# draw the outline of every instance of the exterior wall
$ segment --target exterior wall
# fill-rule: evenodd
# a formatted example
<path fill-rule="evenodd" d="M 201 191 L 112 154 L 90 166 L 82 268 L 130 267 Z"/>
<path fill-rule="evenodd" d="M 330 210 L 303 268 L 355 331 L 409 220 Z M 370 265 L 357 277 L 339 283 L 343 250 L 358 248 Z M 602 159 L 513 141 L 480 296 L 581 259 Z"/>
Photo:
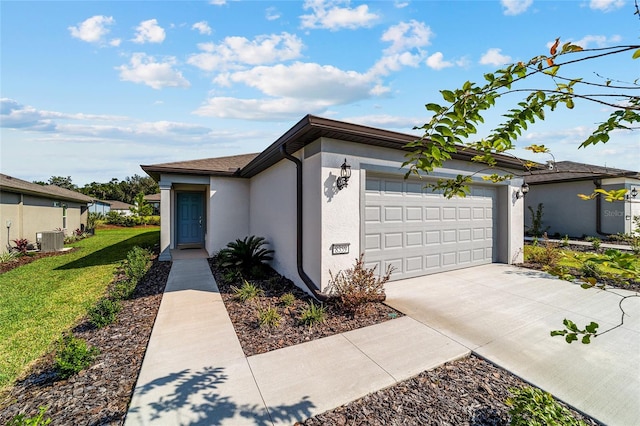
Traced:
<path fill-rule="evenodd" d="M 176 195 L 176 191 L 201 191 L 207 194 L 210 181 L 209 176 L 184 175 L 162 174 L 159 183 L 161 198 L 160 206 L 161 222 L 160 249 L 159 261 L 171 261 L 171 255 L 170 250 L 176 247 L 176 210 L 175 205 Z M 209 215 L 209 204 L 205 208 L 205 214 Z M 207 246 L 208 239 L 205 233 L 205 249 Z"/>
<path fill-rule="evenodd" d="M 582 200 L 576 194 L 591 194 L 596 188 L 592 180 L 584 181 L 531 185 L 531 189 L 526 198 L 526 205 L 536 211 L 539 203 L 543 203 L 543 227 L 549 226 L 548 234 L 573 237 L 592 236 L 596 237 L 600 236 L 597 229 L 598 211 L 600 215 L 601 227 L 600 231 L 605 234 L 630 233 L 633 228 L 633 215 L 640 215 L 640 195 L 637 201 L 630 199 L 624 201 L 608 202 L 601 198 L 599 211 L 597 200 Z M 640 181 L 633 179 L 608 179 L 602 181 L 602 188 L 608 190 L 625 188 L 629 190 L 636 186 L 640 192 Z M 531 213 L 527 207 L 525 223 L 527 227 L 531 225 Z"/>
<path fill-rule="evenodd" d="M 249 181 L 245 179 L 218 177 L 211 177 L 210 182 L 207 202 L 208 206 L 206 241 L 206 248 L 209 254 L 213 254 L 226 246 L 229 242 L 249 236 Z"/>
<path fill-rule="evenodd" d="M 3 226 L 3 230 L 0 234 L 1 250 L 5 251 L 10 241 L 20 238 L 25 238 L 35 244 L 37 232 L 63 229 L 67 235 L 86 225 L 86 204 L 24 194 L 1 192 L 0 197 L 0 222 Z M 67 206 L 66 228 L 63 224 L 63 204 Z M 7 221 L 11 221 L 11 226 L 7 228 Z"/>
<path fill-rule="evenodd" d="M 272 265 L 277 271 L 290 279 L 301 288 L 306 288 L 297 271 L 296 245 L 297 241 L 296 222 L 296 165 L 287 159 L 283 159 L 272 167 L 251 178 L 249 201 L 250 209 L 249 234 L 265 238 L 269 244 L 269 248 L 275 251 Z M 302 152 L 297 152 L 293 156 L 300 157 Z M 313 188 L 311 183 L 308 188 Z M 305 196 L 307 187 L 305 185 Z"/>
<path fill-rule="evenodd" d="M 320 242 L 321 254 L 321 277 L 318 283 L 324 292 L 330 279 L 329 271 L 336 273 L 340 270 L 351 268 L 364 247 L 361 238 L 361 225 L 365 183 L 367 171 L 391 173 L 403 176 L 406 170 L 400 168 L 405 159 L 402 151 L 351 143 L 329 139 L 321 139 L 322 168 L 320 185 L 323 189 L 321 212 L 321 221 L 322 237 Z M 515 198 L 515 193 L 521 184 L 521 180 L 517 179 L 508 184 L 504 183 L 498 186 L 498 203 L 496 207 L 500 229 L 497 233 L 496 260 L 505 263 L 517 263 L 522 261 L 523 245 L 523 201 Z M 434 170 L 433 177 L 452 177 L 463 171 L 472 172 L 478 170 L 480 166 L 467 162 L 454 160 L 447 163 L 445 168 Z M 335 182 L 340 173 L 340 167 L 346 158 L 351 167 L 352 173 L 347 187 L 338 192 Z M 349 255 L 333 255 L 330 247 L 335 243 L 350 243 Z M 305 245 L 318 243 L 305 240 Z M 309 192 L 305 186 L 305 195 Z"/>
<path fill-rule="evenodd" d="M 110 205 L 108 204 L 103 203 L 99 202 L 95 202 L 89 206 L 88 211 L 92 213 L 96 213 L 104 215 L 108 214 L 110 210 Z"/>

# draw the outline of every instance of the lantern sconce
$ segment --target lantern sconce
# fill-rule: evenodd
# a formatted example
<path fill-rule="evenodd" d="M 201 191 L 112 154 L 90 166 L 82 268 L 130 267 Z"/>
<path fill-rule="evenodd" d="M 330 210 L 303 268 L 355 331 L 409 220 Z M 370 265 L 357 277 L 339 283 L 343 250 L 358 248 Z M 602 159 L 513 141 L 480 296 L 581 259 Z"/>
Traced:
<path fill-rule="evenodd" d="M 638 191 L 636 187 L 633 187 L 630 192 L 626 195 L 627 200 L 630 200 L 631 198 L 635 199 L 637 197 L 638 193 Z"/>
<path fill-rule="evenodd" d="M 341 167 L 340 175 L 337 179 L 336 184 L 338 190 L 342 190 L 344 188 L 348 186 L 348 182 L 351 176 L 351 165 L 347 164 L 347 162 L 346 157 Z"/>
<path fill-rule="evenodd" d="M 516 199 L 519 199 L 524 197 L 529 191 L 529 186 L 527 183 L 523 183 L 521 187 L 516 194 Z"/>

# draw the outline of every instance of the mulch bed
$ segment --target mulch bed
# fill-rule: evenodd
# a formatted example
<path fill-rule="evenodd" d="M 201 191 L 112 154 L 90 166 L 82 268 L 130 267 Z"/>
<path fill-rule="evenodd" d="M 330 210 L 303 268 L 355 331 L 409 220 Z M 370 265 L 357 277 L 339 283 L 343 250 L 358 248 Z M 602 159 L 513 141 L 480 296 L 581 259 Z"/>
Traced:
<path fill-rule="evenodd" d="M 122 424 L 124 419 L 140 368 L 170 270 L 170 263 L 155 261 L 148 273 L 139 283 L 132 298 L 123 302 L 117 321 L 101 329 L 97 329 L 87 322 L 80 323 L 73 331 L 74 335 L 87 340 L 90 345 L 99 348 L 100 354 L 92 366 L 67 380 L 57 380 L 53 367 L 53 354 L 49 355 L 38 361 L 28 374 L 13 387 L 0 401 L 0 424 L 4 424 L 20 412 L 30 416 L 36 415 L 40 406 L 48 407 L 45 417 L 50 417 L 55 425 L 99 425 Z"/>
<path fill-rule="evenodd" d="M 22 255 L 10 261 L 6 262 L 0 263 L 0 274 L 7 272 L 16 268 L 30 263 L 38 259 L 47 257 L 58 256 L 68 254 L 76 250 L 75 248 L 71 248 L 73 249 L 63 251 L 55 252 L 50 252 L 46 253 L 40 252 L 29 253 L 25 255 Z"/>
<path fill-rule="evenodd" d="M 170 269 L 170 263 L 154 261 L 152 268 L 138 286 L 133 298 L 125 302 L 116 322 L 102 329 L 96 329 L 84 321 L 74 329 L 74 334 L 85 339 L 102 351 L 93 366 L 67 380 L 56 380 L 52 367 L 52 355 L 44 357 L 31 370 L 0 402 L 0 424 L 4 424 L 18 413 L 37 414 L 39 406 L 49 406 L 45 415 L 53 420 L 52 424 L 122 425 L 140 368 Z M 515 376 L 474 355 L 423 373 L 409 380 L 371 394 L 361 399 L 306 420 L 305 425 L 508 425 L 508 410 L 504 402 L 509 395 L 508 388 L 528 385 Z M 252 355 L 373 324 L 403 315 L 381 303 L 371 304 L 362 315 L 348 315 L 329 306 L 325 324 L 310 327 L 300 325 L 297 316 L 310 299 L 287 279 L 274 275 L 261 281 L 266 293 L 259 303 L 278 307 L 284 313 L 280 328 L 258 328 L 255 303 L 243 304 L 233 299 L 231 286 L 225 283 L 212 261 L 212 268 L 236 331 L 246 354 Z M 285 313 L 278 297 L 285 292 L 292 292 L 296 297 L 296 304 Z M 577 418 L 583 418 L 590 426 L 598 423 L 574 413 Z"/>
<path fill-rule="evenodd" d="M 355 401 L 311 418 L 301 423 L 306 426 L 347 425 L 475 425 L 509 425 L 510 418 L 505 401 L 510 395 L 509 388 L 525 388 L 528 384 L 506 371 L 482 359 L 472 356 L 448 363 L 433 370 L 423 372 L 412 378 L 391 387 L 375 392 Z M 588 425 L 599 425 L 594 420 L 584 416 L 574 410 L 570 410 L 575 418 L 584 420 Z"/>
<path fill-rule="evenodd" d="M 335 304 L 325 304 L 326 312 L 325 321 L 310 327 L 299 322 L 300 314 L 314 299 L 295 285 L 288 279 L 267 267 L 261 280 L 248 280 L 263 289 L 264 295 L 247 302 L 236 300 L 233 286 L 238 287 L 242 285 L 241 280 L 227 282 L 224 276 L 226 271 L 217 267 L 216 262 L 211 258 L 209 263 L 217 283 L 227 310 L 246 356 L 250 356 L 325 337 L 372 325 L 403 316 L 400 312 L 382 303 L 370 303 L 355 314 L 343 311 Z M 258 308 L 277 307 L 281 320 L 278 327 L 260 327 L 258 319 Z M 290 307 L 285 307 L 279 298 L 288 292 L 295 296 L 295 302 Z"/>

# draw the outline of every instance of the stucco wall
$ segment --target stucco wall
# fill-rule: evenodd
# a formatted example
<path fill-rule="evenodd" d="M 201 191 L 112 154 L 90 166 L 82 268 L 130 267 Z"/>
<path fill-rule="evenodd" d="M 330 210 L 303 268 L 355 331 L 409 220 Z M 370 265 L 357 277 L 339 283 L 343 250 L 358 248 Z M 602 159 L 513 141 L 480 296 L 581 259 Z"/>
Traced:
<path fill-rule="evenodd" d="M 571 237 L 592 236 L 598 236 L 596 229 L 596 200 L 581 200 L 576 194 L 592 194 L 595 188 L 593 182 L 588 181 L 580 182 L 567 182 L 539 185 L 531 185 L 530 190 L 525 199 L 527 208 L 525 212 L 525 228 L 530 227 L 532 223 L 532 214 L 529 207 L 536 213 L 539 202 L 543 204 L 543 228 L 550 227 L 547 232 L 550 236 L 556 234 L 562 236 L 567 235 Z"/>
<path fill-rule="evenodd" d="M 296 171 L 295 164 L 288 160 L 282 160 L 270 168 L 251 178 L 249 199 L 250 207 L 249 234 L 263 237 L 267 240 L 271 249 L 275 250 L 273 266 L 278 272 L 286 276 L 301 288 L 305 287 L 297 272 L 296 257 Z M 302 153 L 295 153 L 295 157 L 300 157 Z"/>
<path fill-rule="evenodd" d="M 229 242 L 249 236 L 249 211 L 250 207 L 249 196 L 249 180 L 245 179 L 218 177 L 211 177 L 209 186 L 208 199 L 208 220 L 206 244 L 207 251 L 212 254 L 225 247 Z"/>
<path fill-rule="evenodd" d="M 0 236 L 1 250 L 6 251 L 7 244 L 11 241 L 20 238 L 25 238 L 35 244 L 37 232 L 50 231 L 63 228 L 63 211 L 62 204 L 67 204 L 67 221 L 65 231 L 67 236 L 86 223 L 86 210 L 81 203 L 65 201 L 42 197 L 3 192 L 0 196 L 0 222 L 2 226 Z M 11 226 L 7 231 L 6 222 L 11 220 Z M 53 205 L 59 203 L 57 207 Z"/>

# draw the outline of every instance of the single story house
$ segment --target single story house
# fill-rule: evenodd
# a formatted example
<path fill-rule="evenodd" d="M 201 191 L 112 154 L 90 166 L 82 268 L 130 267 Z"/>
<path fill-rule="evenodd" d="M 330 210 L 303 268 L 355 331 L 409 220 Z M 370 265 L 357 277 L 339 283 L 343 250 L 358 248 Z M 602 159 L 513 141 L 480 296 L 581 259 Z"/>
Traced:
<path fill-rule="evenodd" d="M 161 260 L 171 260 L 171 250 L 201 246 L 211 255 L 225 247 L 228 242 L 251 235 L 264 237 L 275 251 L 272 267 L 302 288 L 316 295 L 327 287 L 330 270 L 334 273 L 352 267 L 359 254 L 364 254 L 366 265 L 383 272 L 389 264 L 395 268 L 391 279 L 400 279 L 494 262 L 517 263 L 522 261 L 523 245 L 523 202 L 519 193 L 523 180 L 518 178 L 495 184 L 482 180 L 483 172 L 476 174 L 469 197 L 448 199 L 423 187 L 425 183 L 437 177 L 454 177 L 459 173 L 477 172 L 484 167 L 470 161 L 473 153 L 460 152 L 442 168 L 423 178 L 404 178 L 405 144 L 417 140 L 416 136 L 307 115 L 261 153 L 141 166 L 143 170 L 159 183 L 161 194 Z M 502 171 L 517 170 L 519 162 L 502 155 L 498 159 Z M 340 174 L 350 174 L 347 183 Z M 496 170 L 486 170 L 487 176 Z"/>
<path fill-rule="evenodd" d="M 53 185 L 40 185 L 5 175 L 0 173 L 0 224 L 5 227 L 5 232 L 0 232 L 0 242 L 3 252 L 14 239 L 26 239 L 32 243 L 36 243 L 36 234 L 47 231 L 63 230 L 67 234 L 71 233 L 77 229 L 84 229 L 86 225 L 88 206 L 93 200 L 89 196 Z"/>
<path fill-rule="evenodd" d="M 156 216 L 161 214 L 160 213 L 160 199 L 161 195 L 162 194 L 159 193 L 155 194 L 149 194 L 144 196 L 145 201 L 152 207 L 152 215 Z"/>
<path fill-rule="evenodd" d="M 113 211 L 120 214 L 120 215 L 127 216 L 133 215 L 133 214 L 130 209 L 135 206 L 131 204 L 116 200 L 107 200 L 107 201 L 110 205 L 110 211 Z"/>
<path fill-rule="evenodd" d="M 535 212 L 541 202 L 543 209 L 542 224 L 544 228 L 549 227 L 547 232 L 550 236 L 554 235 L 576 237 L 590 236 L 599 238 L 612 234 L 625 233 L 630 234 L 633 230 L 633 216 L 640 216 L 640 172 L 591 165 L 569 161 L 561 161 L 552 164 L 552 169 L 537 171 L 524 178 L 530 189 L 525 198 L 527 209 L 525 222 L 526 226 L 531 226 L 531 215 L 529 207 Z M 615 190 L 624 189 L 628 191 L 624 201 L 607 202 L 600 196 L 590 200 L 582 200 L 577 194 L 589 195 L 599 188 L 606 190 Z"/>
<path fill-rule="evenodd" d="M 111 203 L 107 201 L 101 200 L 94 200 L 89 206 L 89 212 L 99 214 L 105 216 L 108 214 L 111 208 Z"/>

